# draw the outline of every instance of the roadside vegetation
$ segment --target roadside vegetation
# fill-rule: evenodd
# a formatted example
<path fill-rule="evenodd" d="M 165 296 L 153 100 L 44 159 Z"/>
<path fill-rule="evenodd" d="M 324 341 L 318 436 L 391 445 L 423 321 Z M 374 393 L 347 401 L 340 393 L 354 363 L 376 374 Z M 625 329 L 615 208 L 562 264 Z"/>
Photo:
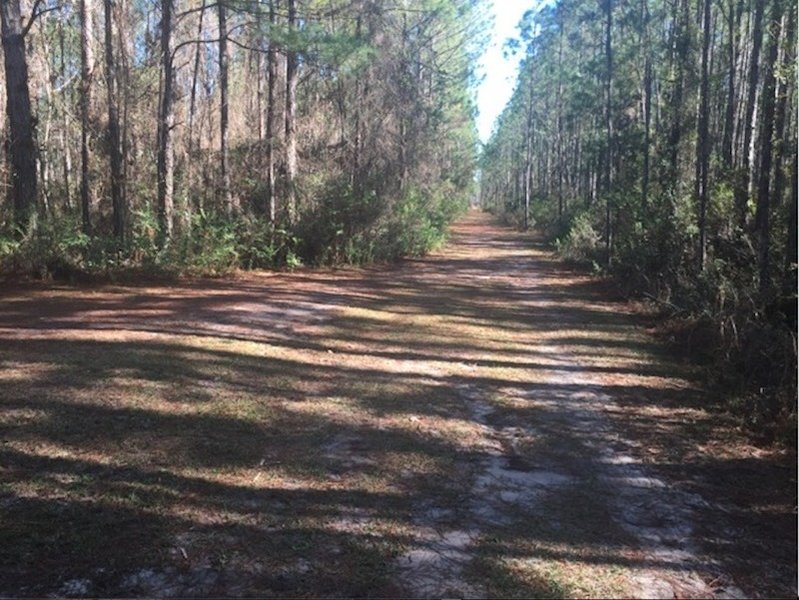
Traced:
<path fill-rule="evenodd" d="M 130 272 L 216 274 L 239 268 L 294 268 L 301 264 L 360 264 L 423 254 L 443 243 L 447 224 L 469 204 L 478 147 L 474 122 L 473 65 L 482 43 L 481 7 L 470 1 L 423 0 L 405 8 L 375 1 L 233 0 L 212 4 L 193 0 L 102 2 L 79 0 L 64 3 L 36 2 L 36 16 L 16 19 L 3 12 L 8 26 L 19 26 L 21 48 L 4 37 L 7 77 L 9 155 L 0 157 L 0 175 L 8 184 L 9 199 L 0 208 L 0 274 L 65 279 Z M 24 1 L 10 0 L 9 6 L 25 13 Z"/>
<path fill-rule="evenodd" d="M 706 405 L 692 366 L 665 351 L 626 302 L 608 299 L 605 287 L 584 273 L 565 268 L 550 251 L 520 232 L 497 226 L 488 215 L 473 212 L 454 226 L 452 243 L 434 256 L 384 268 L 239 273 L 236 278 L 83 286 L 29 284 L 3 289 L 0 298 L 0 509 L 0 595 L 11 597 L 330 597 L 653 597 L 658 590 L 685 597 L 796 595 L 795 470 L 788 455 L 754 447 Z"/>
<path fill-rule="evenodd" d="M 613 276 L 625 293 L 648 300 L 671 321 L 665 327 L 681 350 L 706 366 L 708 377 L 723 401 L 760 440 L 796 445 L 797 337 L 796 3 L 781 0 L 677 1 L 643 0 L 630 4 L 565 0 L 525 16 L 516 50 L 523 55 L 515 92 L 482 156 L 481 198 L 484 206 L 515 224 L 543 230 L 565 259 L 590 265 L 596 272 Z"/>

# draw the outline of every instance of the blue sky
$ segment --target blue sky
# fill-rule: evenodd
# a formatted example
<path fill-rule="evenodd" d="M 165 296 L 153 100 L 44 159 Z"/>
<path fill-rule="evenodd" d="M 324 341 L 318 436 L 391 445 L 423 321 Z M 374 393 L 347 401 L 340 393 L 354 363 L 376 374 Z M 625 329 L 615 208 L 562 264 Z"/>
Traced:
<path fill-rule="evenodd" d="M 485 142 L 490 135 L 494 122 L 501 112 L 511 96 L 516 78 L 516 71 L 521 55 L 510 56 L 506 59 L 503 55 L 503 47 L 507 38 L 518 37 L 517 26 L 524 12 L 540 4 L 539 0 L 493 0 L 490 11 L 494 22 L 490 43 L 480 62 L 479 72 L 484 78 L 478 89 L 477 102 L 479 113 L 477 122 L 480 139 Z"/>

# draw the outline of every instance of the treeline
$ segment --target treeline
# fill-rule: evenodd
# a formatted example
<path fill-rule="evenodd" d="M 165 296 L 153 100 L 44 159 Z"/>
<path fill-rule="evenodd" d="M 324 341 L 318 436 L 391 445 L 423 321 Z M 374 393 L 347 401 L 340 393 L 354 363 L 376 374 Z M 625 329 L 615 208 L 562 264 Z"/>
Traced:
<path fill-rule="evenodd" d="M 472 191 L 476 152 L 470 65 L 478 51 L 479 15 L 473 0 L 1 0 L 2 40 L 5 66 L 2 84 L 8 118 L 1 131 L 8 150 L 0 162 L 9 197 L 0 214 L 0 269 L 28 271 L 97 270 L 144 266 L 212 271 L 226 268 L 291 265 L 301 262 L 361 262 L 423 252 L 440 241 L 446 224 Z"/>
<path fill-rule="evenodd" d="M 780 424 L 795 437 L 796 377 L 797 197 L 796 3 L 786 0 L 635 0 L 562 0 L 538 12 L 525 14 L 517 49 L 524 54 L 513 99 L 502 115 L 482 158 L 482 204 L 526 224 L 534 223 L 547 229 L 566 257 L 588 261 L 616 275 L 630 290 L 645 293 L 675 314 L 694 322 L 693 336 L 685 342 L 708 350 L 716 377 L 740 386 L 736 408 L 755 426 Z"/>

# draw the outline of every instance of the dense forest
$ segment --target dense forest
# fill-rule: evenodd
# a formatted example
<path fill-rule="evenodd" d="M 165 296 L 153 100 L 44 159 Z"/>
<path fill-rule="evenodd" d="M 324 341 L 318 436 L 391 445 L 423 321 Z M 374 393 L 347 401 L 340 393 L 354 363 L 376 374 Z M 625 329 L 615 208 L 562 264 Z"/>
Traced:
<path fill-rule="evenodd" d="M 232 267 L 292 266 L 301 263 L 361 262 L 423 252 L 441 241 L 445 225 L 472 192 L 476 153 L 471 66 L 479 49 L 479 13 L 471 1 L 427 0 L 412 3 L 369 0 L 78 0 L 2 0 L 4 89 L 8 119 L 1 132 L 9 149 L 1 166 L 10 196 L 0 219 L 0 259 L 5 270 L 54 274 L 127 268 L 178 269 L 212 272 Z"/>
<path fill-rule="evenodd" d="M 631 292 L 642 293 L 693 326 L 685 344 L 709 353 L 715 377 L 741 384 L 746 391 L 739 407 L 754 423 L 780 421 L 793 430 L 796 390 L 797 187 L 796 4 L 787 0 L 638 0 L 629 2 L 562 0 L 537 12 L 527 12 L 521 27 L 521 40 L 510 49 L 524 53 L 514 94 L 482 155 L 482 204 L 521 224 L 546 228 L 564 256 L 616 275 Z"/>

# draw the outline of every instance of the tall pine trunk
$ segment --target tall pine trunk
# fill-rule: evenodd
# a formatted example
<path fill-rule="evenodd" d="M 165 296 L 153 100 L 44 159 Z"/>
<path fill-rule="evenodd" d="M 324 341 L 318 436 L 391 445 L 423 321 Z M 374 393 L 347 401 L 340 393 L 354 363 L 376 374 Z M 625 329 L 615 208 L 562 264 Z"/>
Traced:
<path fill-rule="evenodd" d="M 218 4 L 219 50 L 220 117 L 220 160 L 222 195 L 225 212 L 228 217 L 232 216 L 234 209 L 234 204 L 231 189 L 229 167 L 229 137 L 228 74 L 229 64 L 227 32 L 227 14 L 225 2 L 221 0 Z"/>
<path fill-rule="evenodd" d="M 64 202 L 66 210 L 71 212 L 72 208 L 72 170 L 71 147 L 68 138 L 70 116 L 67 104 L 71 98 L 67 93 L 65 98 L 61 116 L 62 118 L 61 129 L 59 140 L 61 144 L 63 180 L 64 188 Z M 65 24 L 60 20 L 58 23 L 59 47 L 60 60 L 59 61 L 59 76 L 63 79 L 67 78 L 65 43 Z"/>
<path fill-rule="evenodd" d="M 675 3 L 674 28 L 674 38 L 672 64 L 674 85 L 671 101 L 671 123 L 668 144 L 669 168 L 665 184 L 675 189 L 678 179 L 678 163 L 680 143 L 682 138 L 683 122 L 682 116 L 685 79 L 685 68 L 687 63 L 690 38 L 688 30 L 690 26 L 689 9 L 687 0 L 679 0 Z"/>
<path fill-rule="evenodd" d="M 162 76 L 161 96 L 159 105 L 158 124 L 157 173 L 157 200 L 160 240 L 161 244 L 166 244 L 171 240 L 173 232 L 174 176 L 174 150 L 173 145 L 174 111 L 174 75 L 172 55 L 173 49 L 172 31 L 173 11 L 173 0 L 162 0 L 162 13 L 160 42 L 161 48 Z"/>
<path fill-rule="evenodd" d="M 196 150 L 199 148 L 200 132 L 195 136 L 195 122 L 197 107 L 197 89 L 200 67 L 201 56 L 203 49 L 203 44 L 197 44 L 195 50 L 190 97 L 188 123 L 187 134 L 188 132 L 188 143 L 189 165 L 192 165 L 195 159 Z M 204 16 L 207 0 L 202 0 L 199 12 L 197 32 L 196 36 L 199 41 L 203 36 L 203 30 Z M 195 139 L 197 140 L 196 146 Z"/>
<path fill-rule="evenodd" d="M 738 55 L 736 42 L 742 7 L 742 0 L 729 0 L 727 4 L 728 12 L 726 16 L 727 22 L 727 81 L 722 148 L 722 158 L 724 166 L 728 172 L 733 168 L 733 148 L 736 95 L 736 72 Z"/>
<path fill-rule="evenodd" d="M 748 198 L 752 171 L 754 165 L 750 159 L 753 131 L 755 127 L 754 117 L 759 77 L 759 69 L 760 53 L 762 42 L 762 23 L 765 0 L 755 0 L 755 8 L 753 30 L 752 48 L 750 58 L 745 114 L 743 125 L 743 144 L 740 154 L 740 174 L 735 191 L 735 202 L 739 224 L 743 227 L 746 223 Z"/>
<path fill-rule="evenodd" d="M 275 223 L 277 199 L 275 192 L 275 144 L 277 132 L 275 125 L 275 90 L 277 86 L 277 45 L 274 40 L 275 18 L 275 13 L 279 0 L 269 0 L 269 47 L 267 51 L 266 114 L 266 176 L 267 198 L 266 212 L 269 216 L 269 221 Z"/>
<path fill-rule="evenodd" d="M 274 151 L 276 138 L 275 107 L 275 93 L 278 76 L 277 45 L 274 39 L 274 31 L 276 23 L 276 10 L 279 0 L 269 0 L 269 18 L 270 28 L 267 58 L 268 63 L 267 84 L 266 148 L 267 172 L 267 204 L 266 209 L 270 222 L 274 223 L 276 218 L 276 206 L 277 202 L 275 180 L 275 160 Z"/>
<path fill-rule="evenodd" d="M 122 153 L 121 144 L 118 97 L 116 92 L 117 80 L 117 72 L 113 41 L 113 0 L 104 0 L 105 18 L 104 26 L 105 42 L 106 85 L 108 109 L 108 134 L 110 171 L 110 186 L 112 206 L 113 234 L 121 243 L 124 239 L 125 227 L 125 209 L 123 195 Z"/>
<path fill-rule="evenodd" d="M 795 59 L 795 39 L 796 11 L 790 9 L 785 17 L 787 21 L 785 26 L 782 47 L 783 56 L 779 67 L 784 76 L 780 78 L 777 95 L 777 104 L 774 125 L 775 147 L 773 185 L 772 195 L 775 206 L 782 206 L 785 186 L 785 168 L 784 162 L 790 136 L 790 121 L 788 113 L 788 87 L 790 80 L 791 66 Z"/>
<path fill-rule="evenodd" d="M 565 171 L 563 148 L 563 65 L 562 66 L 563 52 L 564 24 L 563 6 L 558 9 L 558 23 L 559 31 L 558 36 L 557 91 L 556 125 L 557 127 L 557 157 L 558 161 L 557 172 L 558 219 L 559 224 L 562 224 L 565 205 L 563 189 L 564 169 Z"/>
<path fill-rule="evenodd" d="M 606 146 L 604 161 L 604 171 L 606 204 L 605 209 L 605 238 L 606 264 L 610 267 L 612 260 L 613 236 L 611 191 L 612 187 L 613 124 L 612 114 L 613 74 L 612 29 L 612 0 L 604 0 L 605 18 L 605 36 L 604 40 L 605 54 L 605 124 Z"/>
<path fill-rule="evenodd" d="M 525 161 L 524 198 L 524 229 L 529 230 L 530 205 L 532 192 L 533 152 L 533 115 L 534 93 L 534 78 L 531 64 L 530 68 L 528 96 L 525 137 L 526 142 Z"/>
<path fill-rule="evenodd" d="M 291 223 L 296 219 L 296 185 L 297 163 L 296 114 L 296 93 L 298 80 L 297 65 L 297 50 L 292 46 L 286 51 L 286 86 L 285 109 L 285 140 L 286 196 L 288 218 Z M 296 0 L 288 0 L 288 26 L 290 31 L 296 27 Z"/>
<path fill-rule="evenodd" d="M 771 13 L 767 23 L 769 36 L 765 59 L 764 81 L 762 95 L 762 113 L 760 125 L 760 142 L 761 146 L 759 154 L 760 161 L 757 191 L 756 226 L 758 245 L 758 259 L 759 285 L 761 294 L 767 294 L 771 284 L 770 263 L 770 179 L 773 154 L 773 144 L 775 105 L 775 68 L 778 56 L 781 21 L 780 0 L 772 0 Z"/>
<path fill-rule="evenodd" d="M 19 0 L 0 0 L 0 22 L 4 60 L 6 87 L 6 110 L 9 124 L 7 145 L 10 156 L 10 174 L 11 180 L 10 193 L 14 211 L 15 226 L 23 236 L 35 227 L 37 187 L 36 158 L 33 122 L 28 84 L 28 69 Z"/>
<path fill-rule="evenodd" d="M 649 29 L 649 13 L 648 0 L 642 0 L 642 15 L 644 32 L 643 39 L 644 66 L 643 85 L 644 134 L 643 165 L 641 190 L 642 194 L 642 207 L 646 210 L 648 203 L 650 172 L 651 119 L 652 103 L 652 72 Z"/>
<path fill-rule="evenodd" d="M 711 0 L 702 0 L 702 45 L 699 105 L 697 124 L 695 192 L 699 207 L 699 246 L 698 253 L 700 270 L 704 270 L 706 261 L 707 241 L 706 216 L 707 212 L 708 194 L 709 144 L 709 53 L 711 33 Z"/>
<path fill-rule="evenodd" d="M 797 234 L 797 226 L 799 202 L 799 154 L 794 143 L 791 185 L 789 197 L 789 208 L 787 222 L 787 239 L 783 278 L 783 292 L 786 296 L 797 293 L 797 261 L 799 252 Z"/>
<path fill-rule="evenodd" d="M 80 191 L 83 231 L 88 234 L 91 232 L 91 202 L 90 175 L 89 171 L 91 126 L 90 120 L 92 85 L 94 66 L 93 45 L 92 40 L 93 8 L 90 0 L 81 0 L 79 5 L 81 28 L 81 76 L 80 99 L 81 139 L 81 170 Z"/>

